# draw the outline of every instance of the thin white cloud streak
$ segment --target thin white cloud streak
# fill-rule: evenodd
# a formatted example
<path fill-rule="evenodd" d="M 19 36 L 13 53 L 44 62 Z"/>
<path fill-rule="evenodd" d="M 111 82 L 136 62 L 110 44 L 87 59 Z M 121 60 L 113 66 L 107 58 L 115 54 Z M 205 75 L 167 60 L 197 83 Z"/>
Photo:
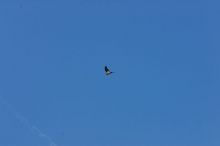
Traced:
<path fill-rule="evenodd" d="M 17 120 L 17 121 L 26 126 L 31 133 L 34 134 L 40 138 L 47 140 L 49 144 L 49 146 L 58 146 L 53 140 L 50 136 L 42 132 L 41 129 L 36 126 L 31 124 L 27 118 L 25 118 L 22 114 L 18 113 L 12 105 L 7 102 L 4 98 L 0 96 L 0 104 L 1 102 L 3 106 L 4 104 L 5 109 L 13 115 Z"/>

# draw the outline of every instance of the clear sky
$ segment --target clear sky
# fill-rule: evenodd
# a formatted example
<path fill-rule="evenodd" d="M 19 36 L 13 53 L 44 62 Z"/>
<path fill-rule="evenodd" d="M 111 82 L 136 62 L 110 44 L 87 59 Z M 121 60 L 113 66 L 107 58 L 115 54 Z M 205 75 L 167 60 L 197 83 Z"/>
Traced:
<path fill-rule="evenodd" d="M 58 146 L 220 146 L 220 141 L 220 51 L 219 37 L 220 31 L 219 7 L 220 3 L 216 1 L 194 0 L 107 0 L 0 0 L 0 139 L 0 146 L 47 146 L 52 145 L 52 140 Z M 104 76 L 104 68 L 105 64 L 116 73 L 109 76 Z"/>

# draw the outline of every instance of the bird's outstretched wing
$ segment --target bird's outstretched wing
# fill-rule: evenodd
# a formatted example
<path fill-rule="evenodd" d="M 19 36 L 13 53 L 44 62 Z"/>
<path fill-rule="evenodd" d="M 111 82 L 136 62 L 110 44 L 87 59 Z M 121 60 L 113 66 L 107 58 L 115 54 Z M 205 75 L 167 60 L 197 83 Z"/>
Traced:
<path fill-rule="evenodd" d="M 110 72 L 110 71 L 106 65 L 105 68 L 105 72 Z"/>

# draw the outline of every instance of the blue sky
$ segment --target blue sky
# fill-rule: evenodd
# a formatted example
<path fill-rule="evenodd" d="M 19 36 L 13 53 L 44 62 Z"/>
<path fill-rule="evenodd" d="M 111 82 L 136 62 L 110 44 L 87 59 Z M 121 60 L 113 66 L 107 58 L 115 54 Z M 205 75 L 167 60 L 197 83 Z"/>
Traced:
<path fill-rule="evenodd" d="M 220 59 L 219 28 L 220 22 L 218 18 L 220 13 L 217 7 L 220 3 L 216 1 L 180 0 L 181 1 L 168 0 L 164 1 L 156 0 L 145 1 L 141 0 L 132 1 L 118 0 L 104 1 L 72 0 L 40 0 L 36 1 L 30 0 L 0 0 L 0 7 L 0 92 L 0 117 L 0 146 L 50 146 L 49 138 L 53 139 L 57 146 L 190 146 L 219 146 L 220 124 L 220 94 L 219 90 L 220 84 L 219 67 Z M 106 64 L 116 73 L 106 77 L 103 70 Z M 40 134 L 35 128 L 36 126 L 44 136 Z"/>

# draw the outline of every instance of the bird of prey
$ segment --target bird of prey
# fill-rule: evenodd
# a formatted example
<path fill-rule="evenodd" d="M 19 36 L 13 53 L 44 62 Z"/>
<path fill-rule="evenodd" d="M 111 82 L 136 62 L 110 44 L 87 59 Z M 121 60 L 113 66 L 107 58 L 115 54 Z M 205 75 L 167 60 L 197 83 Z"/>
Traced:
<path fill-rule="evenodd" d="M 105 66 L 105 73 L 106 75 L 110 75 L 111 74 L 115 72 L 111 72 L 108 68 L 109 67 Z"/>

